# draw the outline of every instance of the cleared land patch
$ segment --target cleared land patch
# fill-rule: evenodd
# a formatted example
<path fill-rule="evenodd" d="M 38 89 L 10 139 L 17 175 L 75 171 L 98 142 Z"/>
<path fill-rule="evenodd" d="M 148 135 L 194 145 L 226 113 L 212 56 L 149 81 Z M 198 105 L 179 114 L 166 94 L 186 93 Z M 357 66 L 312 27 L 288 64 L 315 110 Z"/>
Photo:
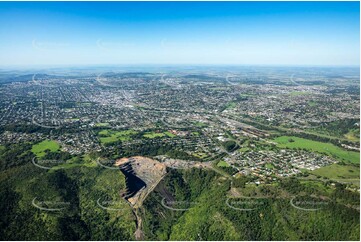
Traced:
<path fill-rule="evenodd" d="M 230 166 L 227 162 L 223 161 L 219 161 L 221 162 L 218 162 L 217 166 L 220 167 L 230 167 Z"/>
<path fill-rule="evenodd" d="M 132 135 L 136 134 L 137 132 L 133 130 L 125 130 L 121 131 L 107 130 L 103 130 L 98 133 L 99 137 L 100 135 L 100 140 L 103 144 L 116 142 L 117 141 L 125 141 L 130 140 Z"/>
<path fill-rule="evenodd" d="M 324 153 L 328 155 L 336 158 L 339 160 L 344 160 L 356 164 L 360 163 L 360 152 L 349 151 L 341 148 L 330 143 L 325 143 L 297 137 L 293 136 L 282 136 L 274 139 L 274 141 L 278 143 L 278 147 L 283 148 L 298 148 L 305 149 L 320 153 Z"/>
<path fill-rule="evenodd" d="M 170 138 L 177 136 L 168 131 L 167 131 L 163 133 L 165 134 L 170 137 L 172 137 Z"/>
<path fill-rule="evenodd" d="M 46 151 L 55 152 L 59 150 L 60 149 L 60 145 L 55 141 L 51 140 L 45 140 L 37 144 L 33 145 L 31 151 L 39 158 L 40 158 L 46 155 Z"/>
<path fill-rule="evenodd" d="M 358 132 L 357 130 L 350 130 L 349 132 L 344 135 L 344 137 L 351 141 L 359 141 Z"/>
<path fill-rule="evenodd" d="M 201 128 L 209 126 L 205 123 L 198 121 L 194 122 L 194 124 L 195 126 Z"/>
<path fill-rule="evenodd" d="M 226 109 L 231 109 L 236 107 L 237 103 L 235 102 L 228 102 L 226 105 Z"/>
<path fill-rule="evenodd" d="M 89 167 L 87 168 L 97 167 L 97 163 L 92 159 L 91 159 L 89 155 L 85 155 L 84 157 L 80 158 L 74 157 L 66 161 L 67 162 L 53 167 L 49 170 L 50 173 L 60 169 L 70 169 L 76 167 Z"/>
<path fill-rule="evenodd" d="M 164 132 L 148 132 L 143 135 L 143 137 L 148 138 L 154 138 L 167 136 L 171 138 L 177 136 L 173 134 L 168 131 Z"/>
<path fill-rule="evenodd" d="M 200 152 L 195 152 L 197 153 L 193 153 L 192 155 L 198 158 L 203 159 L 207 157 L 208 155 L 206 153 Z"/>
<path fill-rule="evenodd" d="M 331 164 L 333 165 L 323 167 L 309 172 L 312 174 L 337 180 L 338 179 L 359 179 L 360 169 L 358 166 L 350 165 Z"/>
<path fill-rule="evenodd" d="M 95 124 L 95 127 L 105 127 L 109 126 L 109 123 L 99 123 Z"/>

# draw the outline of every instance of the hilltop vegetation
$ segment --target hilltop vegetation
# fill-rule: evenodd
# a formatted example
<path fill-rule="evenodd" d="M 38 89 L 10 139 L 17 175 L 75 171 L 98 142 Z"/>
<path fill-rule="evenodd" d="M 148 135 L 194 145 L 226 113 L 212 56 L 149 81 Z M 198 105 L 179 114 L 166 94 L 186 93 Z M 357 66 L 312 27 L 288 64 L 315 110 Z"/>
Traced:
<path fill-rule="evenodd" d="M 170 169 L 167 175 L 145 201 L 139 212 L 142 219 L 142 228 L 146 240 L 323 240 L 359 240 L 359 213 L 356 209 L 359 205 L 359 193 L 351 191 L 341 184 L 334 186 L 329 182 L 298 181 L 297 179 L 284 179 L 272 185 L 247 185 L 248 177 L 233 178 L 233 186 L 231 180 L 211 170 L 194 168 L 186 170 L 178 170 Z M 2 239 L 11 240 L 135 240 L 136 218 L 128 204 L 118 196 L 126 187 L 125 178 L 119 170 L 112 170 L 94 165 L 95 156 L 91 155 L 73 157 L 76 166 L 59 167 L 55 169 L 47 170 L 34 166 L 31 162 L 33 155 L 31 151 L 32 146 L 23 144 L 7 149 L 0 149 L 0 154 L 5 163 L 0 174 L 0 212 L 2 216 L 0 222 L 0 234 Z M 317 197 L 321 203 L 316 211 L 303 211 L 292 206 L 289 201 L 294 197 L 306 202 Z M 235 205 L 242 209 L 242 199 L 233 197 L 237 195 L 250 196 L 253 203 L 246 205 L 255 210 L 245 211 L 234 209 Z M 227 206 L 228 202 L 233 202 L 233 207 Z M 55 211 L 48 211 L 43 209 L 51 209 L 59 209 Z M 15 164 L 13 157 L 17 157 Z"/>
<path fill-rule="evenodd" d="M 0 213 L 2 214 L 0 222 L 0 237 L 5 240 L 132 240 L 135 229 L 135 219 L 129 206 L 119 200 L 119 191 L 125 188 L 125 179 L 121 172 L 102 168 L 97 166 L 90 166 L 80 165 L 63 169 L 47 170 L 34 166 L 31 162 L 31 146 L 21 145 L 8 150 L 0 150 L 0 155 L 5 163 L 10 162 L 7 157 L 12 157 L 11 161 L 17 161 L 17 163 L 3 165 L 6 169 L 0 172 Z M 107 207 L 120 208 L 120 210 L 105 210 L 98 205 L 98 201 Z M 51 212 L 43 209 L 57 209 Z M 85 164 L 87 162 L 81 158 Z"/>
<path fill-rule="evenodd" d="M 327 185 L 311 186 L 312 182 L 302 184 L 295 179 L 290 179 L 271 187 L 261 186 L 257 195 L 260 199 L 247 200 L 255 203 L 254 210 L 248 211 L 242 211 L 227 206 L 227 199 L 231 197 L 229 191 L 231 182 L 213 172 L 193 169 L 188 171 L 171 171 L 152 196 L 147 199 L 143 213 L 145 217 L 144 231 L 148 235 L 147 239 L 156 240 L 281 240 L 359 240 L 358 210 L 347 207 L 346 204 L 358 204 L 357 196 L 348 195 L 349 200 L 345 200 L 345 191 L 343 187 L 331 188 Z M 290 203 L 290 199 L 301 194 L 317 196 L 330 196 L 334 200 L 325 202 L 315 211 L 306 211 L 295 208 Z M 168 204 L 173 204 L 174 208 L 183 207 L 183 211 L 171 210 L 163 206 L 161 201 L 165 198 L 173 201 Z M 306 202 L 310 197 L 306 196 L 298 198 Z M 239 188 L 238 190 L 241 194 L 245 188 Z M 335 202 L 339 197 L 343 202 Z"/>

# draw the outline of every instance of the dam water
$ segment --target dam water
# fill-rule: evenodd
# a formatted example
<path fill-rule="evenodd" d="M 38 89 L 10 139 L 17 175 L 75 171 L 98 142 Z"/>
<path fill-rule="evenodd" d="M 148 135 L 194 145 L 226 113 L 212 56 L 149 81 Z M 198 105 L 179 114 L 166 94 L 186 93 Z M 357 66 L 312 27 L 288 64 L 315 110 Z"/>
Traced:
<path fill-rule="evenodd" d="M 128 199 L 132 197 L 141 189 L 146 187 L 146 183 L 141 179 L 135 175 L 134 171 L 130 163 L 128 163 L 121 166 L 120 167 L 121 172 L 125 175 L 126 179 L 127 192 L 126 193 L 124 196 L 125 199 Z"/>

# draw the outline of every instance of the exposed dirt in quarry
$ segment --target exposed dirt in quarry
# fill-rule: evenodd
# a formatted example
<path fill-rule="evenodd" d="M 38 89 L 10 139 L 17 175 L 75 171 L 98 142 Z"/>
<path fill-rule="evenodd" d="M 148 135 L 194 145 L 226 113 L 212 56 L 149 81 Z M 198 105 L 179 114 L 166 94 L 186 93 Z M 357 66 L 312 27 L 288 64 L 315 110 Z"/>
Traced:
<path fill-rule="evenodd" d="M 117 160 L 115 165 L 120 167 L 120 168 L 126 177 L 127 181 L 127 187 L 128 191 L 125 195 L 125 197 L 132 206 L 136 208 L 141 207 L 142 203 L 147 196 L 156 186 L 166 173 L 166 165 L 163 164 L 155 160 L 149 158 L 138 156 L 134 156 L 136 157 L 124 158 Z"/>
<path fill-rule="evenodd" d="M 188 169 L 193 167 L 202 168 L 212 168 L 211 162 L 203 162 L 205 163 L 171 159 L 165 160 L 162 162 L 142 156 L 133 156 L 135 157 L 123 158 L 116 160 L 115 165 L 118 166 L 126 178 L 127 191 L 122 192 L 122 197 L 127 200 L 133 209 L 133 212 L 136 218 L 137 229 L 134 235 L 136 240 L 144 240 L 144 234 L 142 230 L 142 220 L 139 214 L 139 209 L 148 195 L 154 190 L 166 174 L 167 167 L 175 169 Z M 161 194 L 169 200 L 172 201 L 173 199 L 172 195 L 162 186 L 158 188 L 158 189 Z"/>
<path fill-rule="evenodd" d="M 144 157 L 138 156 L 133 157 L 118 159 L 114 165 L 118 166 L 123 173 L 126 177 L 127 192 L 123 193 L 123 197 L 131 204 L 136 220 L 137 228 L 134 235 L 136 240 L 144 240 L 144 234 L 142 230 L 142 220 L 139 214 L 139 209 L 149 193 L 153 191 L 154 189 L 163 178 L 166 174 L 166 165 L 159 162 L 159 161 Z"/>

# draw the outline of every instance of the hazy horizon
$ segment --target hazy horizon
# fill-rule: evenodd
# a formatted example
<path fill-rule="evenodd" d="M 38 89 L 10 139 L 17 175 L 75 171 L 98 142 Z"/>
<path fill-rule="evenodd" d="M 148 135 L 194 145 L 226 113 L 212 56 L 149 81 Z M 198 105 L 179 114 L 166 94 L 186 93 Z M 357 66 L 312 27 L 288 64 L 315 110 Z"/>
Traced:
<path fill-rule="evenodd" d="M 222 65 L 303 66 L 359 66 L 360 62 L 359 2 L 145 2 L 0 2 L 0 37 L 2 38 L 0 66 L 30 66 L 129 65 Z"/>

